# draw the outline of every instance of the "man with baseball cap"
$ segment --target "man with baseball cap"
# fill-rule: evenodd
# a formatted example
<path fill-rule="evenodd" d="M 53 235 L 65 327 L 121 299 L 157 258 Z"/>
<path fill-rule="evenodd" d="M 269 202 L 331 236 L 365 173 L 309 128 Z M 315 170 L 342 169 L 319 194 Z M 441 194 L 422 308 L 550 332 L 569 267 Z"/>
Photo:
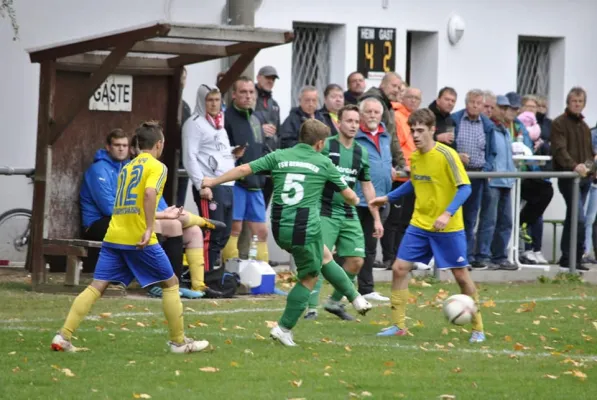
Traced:
<path fill-rule="evenodd" d="M 278 134 L 280 126 L 280 109 L 278 104 L 272 96 L 272 90 L 275 84 L 276 79 L 280 79 L 276 70 L 273 66 L 264 66 L 258 71 L 256 87 L 257 91 L 257 96 L 254 115 L 258 118 L 262 125 L 265 146 L 268 152 L 273 152 L 279 148 L 279 141 Z M 265 182 L 263 193 L 266 204 L 269 204 L 273 189 L 273 182 L 269 176 Z"/>

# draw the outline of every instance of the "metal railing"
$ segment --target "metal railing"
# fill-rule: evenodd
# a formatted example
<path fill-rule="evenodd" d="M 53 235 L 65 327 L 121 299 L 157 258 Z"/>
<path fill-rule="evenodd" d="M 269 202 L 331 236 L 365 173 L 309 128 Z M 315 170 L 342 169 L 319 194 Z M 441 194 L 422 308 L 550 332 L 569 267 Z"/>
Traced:
<path fill-rule="evenodd" d="M 8 175 L 6 176 L 15 175 L 19 175 L 30 176 L 34 174 L 34 169 L 30 168 L 20 168 L 4 167 L 0 167 L 0 175 Z"/>

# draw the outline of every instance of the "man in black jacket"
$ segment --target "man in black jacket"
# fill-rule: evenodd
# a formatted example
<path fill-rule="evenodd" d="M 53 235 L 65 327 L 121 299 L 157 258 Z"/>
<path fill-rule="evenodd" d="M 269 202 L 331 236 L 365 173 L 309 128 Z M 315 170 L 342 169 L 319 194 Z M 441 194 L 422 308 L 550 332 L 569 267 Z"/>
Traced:
<path fill-rule="evenodd" d="M 227 259 L 238 258 L 238 239 L 242 231 L 243 221 L 246 221 L 252 235 L 256 235 L 258 239 L 257 246 L 257 259 L 265 262 L 269 261 L 267 245 L 266 206 L 262 190 L 265 182 L 265 177 L 261 175 L 251 175 L 235 182 L 233 190 L 234 201 L 233 208 L 233 220 L 230 238 L 222 251 L 222 258 L 225 263 Z M 225 128 L 232 148 L 239 147 L 244 147 L 244 153 L 237 161 L 237 165 L 245 164 L 253 161 L 266 154 L 261 123 L 253 111 L 255 100 L 255 85 L 249 77 L 241 76 L 234 83 L 232 87 L 232 102 L 225 112 L 224 120 Z"/>
<path fill-rule="evenodd" d="M 264 66 L 258 71 L 256 88 L 257 92 L 257 97 L 254 115 L 258 118 L 261 123 L 266 149 L 269 153 L 279 149 L 279 139 L 278 135 L 280 128 L 280 109 L 278 104 L 272 96 L 272 91 L 276 79 L 280 79 L 274 66 Z M 266 204 L 269 204 L 273 190 L 273 182 L 271 178 L 267 177 L 264 184 L 263 193 Z"/>
<path fill-rule="evenodd" d="M 325 119 L 318 109 L 319 101 L 319 94 L 317 88 L 313 86 L 304 86 L 301 90 L 299 98 L 299 106 L 291 109 L 280 130 L 280 148 L 289 148 L 298 143 L 300 127 L 304 121 L 313 118 L 325 123 Z"/>
<path fill-rule="evenodd" d="M 444 87 L 439 91 L 438 98 L 429 105 L 429 109 L 436 115 L 436 131 L 434 139 L 435 140 L 451 146 L 454 140 L 454 122 L 451 117 L 451 114 L 455 106 L 457 98 L 457 92 L 452 87 Z"/>

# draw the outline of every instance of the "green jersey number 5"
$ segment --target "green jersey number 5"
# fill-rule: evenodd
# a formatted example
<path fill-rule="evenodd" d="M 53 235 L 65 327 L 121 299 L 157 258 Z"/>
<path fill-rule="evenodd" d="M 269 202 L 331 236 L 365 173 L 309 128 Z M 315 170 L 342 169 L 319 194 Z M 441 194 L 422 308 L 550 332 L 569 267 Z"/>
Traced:
<path fill-rule="evenodd" d="M 301 183 L 305 180 L 305 175 L 301 174 L 296 174 L 290 173 L 286 175 L 282 191 L 281 198 L 284 204 L 291 206 L 298 204 L 302 200 L 304 196 L 304 189 Z"/>

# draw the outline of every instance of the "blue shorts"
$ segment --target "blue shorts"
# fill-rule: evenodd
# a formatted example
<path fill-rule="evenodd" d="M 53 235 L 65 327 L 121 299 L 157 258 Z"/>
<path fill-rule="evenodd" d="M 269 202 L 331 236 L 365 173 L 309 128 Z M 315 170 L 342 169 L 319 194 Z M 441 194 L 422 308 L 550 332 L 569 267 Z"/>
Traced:
<path fill-rule="evenodd" d="M 127 287 L 135 278 L 143 288 L 152 284 L 170 279 L 175 274 L 168 258 L 160 244 L 148 246 L 141 250 L 133 249 L 125 249 L 103 246 L 100 251 L 99 258 L 95 268 L 94 279 L 112 282 L 120 282 Z"/>
<path fill-rule="evenodd" d="M 246 189 L 237 185 L 234 185 L 233 190 L 234 203 L 233 204 L 233 221 L 243 221 L 265 223 L 266 219 L 266 207 L 263 192 L 259 190 L 254 191 Z"/>
<path fill-rule="evenodd" d="M 434 258 L 436 267 L 440 269 L 453 268 L 460 268 L 469 266 L 467 258 L 467 242 L 464 230 L 452 232 L 431 232 L 409 225 L 399 247 L 397 258 L 403 260 L 411 262 L 418 262 L 429 264 L 431 258 Z"/>

